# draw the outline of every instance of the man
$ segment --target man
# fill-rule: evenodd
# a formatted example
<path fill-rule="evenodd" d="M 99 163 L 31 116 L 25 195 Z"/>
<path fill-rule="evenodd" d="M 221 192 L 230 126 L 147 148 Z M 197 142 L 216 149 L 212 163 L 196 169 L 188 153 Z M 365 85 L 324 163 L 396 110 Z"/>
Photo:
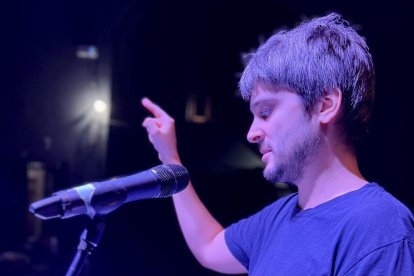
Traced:
<path fill-rule="evenodd" d="M 290 183 L 297 186 L 298 192 L 280 199 L 249 218 L 240 221 L 224 229 L 211 215 L 201 202 L 191 184 L 183 192 L 176 194 L 173 198 L 181 229 L 191 250 L 200 263 L 206 267 L 224 273 L 247 273 L 255 275 L 414 275 L 414 219 L 409 210 L 377 184 L 368 182 L 359 171 L 356 156 L 356 148 L 366 132 L 374 96 L 374 69 L 371 56 L 363 38 L 335 13 L 303 23 L 290 31 L 283 31 L 274 35 L 251 56 L 240 80 L 240 89 L 243 97 L 250 102 L 250 108 L 254 118 L 247 136 L 249 142 L 258 144 L 265 164 L 264 176 L 268 181 Z M 174 121 L 167 113 L 148 99 L 143 99 L 142 104 L 154 115 L 144 120 L 143 125 L 162 162 L 181 164 L 176 144 Z"/>

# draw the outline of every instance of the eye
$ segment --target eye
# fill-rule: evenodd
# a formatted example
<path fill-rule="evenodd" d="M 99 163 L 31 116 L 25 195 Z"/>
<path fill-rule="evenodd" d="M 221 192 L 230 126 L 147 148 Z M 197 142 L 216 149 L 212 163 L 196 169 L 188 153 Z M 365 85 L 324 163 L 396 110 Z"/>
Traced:
<path fill-rule="evenodd" d="M 271 116 L 272 112 L 272 108 L 266 108 L 262 109 L 258 114 L 258 117 L 263 120 L 266 120 Z"/>

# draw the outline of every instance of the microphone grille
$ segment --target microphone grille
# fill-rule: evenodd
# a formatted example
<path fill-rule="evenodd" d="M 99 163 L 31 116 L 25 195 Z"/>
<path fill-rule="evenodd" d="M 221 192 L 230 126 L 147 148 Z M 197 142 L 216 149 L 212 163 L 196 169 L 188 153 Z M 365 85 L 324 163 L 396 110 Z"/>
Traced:
<path fill-rule="evenodd" d="M 160 193 L 158 197 L 168 197 L 183 190 L 187 186 L 189 182 L 189 174 L 186 168 L 180 165 L 172 164 L 163 164 L 165 165 L 160 165 L 153 168 L 152 170 L 156 172 L 156 176 L 157 180 L 160 184 L 161 188 Z"/>

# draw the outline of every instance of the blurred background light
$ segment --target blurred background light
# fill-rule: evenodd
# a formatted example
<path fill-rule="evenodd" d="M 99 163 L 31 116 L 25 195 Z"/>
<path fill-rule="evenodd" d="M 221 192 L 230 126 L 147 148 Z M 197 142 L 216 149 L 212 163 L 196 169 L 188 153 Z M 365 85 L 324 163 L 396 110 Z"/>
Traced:
<path fill-rule="evenodd" d="M 99 52 L 97 47 L 92 45 L 80 45 L 79 47 L 78 45 L 76 52 L 76 56 L 81 59 L 90 59 L 94 60 L 99 58 Z"/>
<path fill-rule="evenodd" d="M 106 111 L 107 109 L 107 105 L 105 101 L 101 100 L 96 100 L 94 103 L 94 110 L 99 113 L 102 113 Z"/>

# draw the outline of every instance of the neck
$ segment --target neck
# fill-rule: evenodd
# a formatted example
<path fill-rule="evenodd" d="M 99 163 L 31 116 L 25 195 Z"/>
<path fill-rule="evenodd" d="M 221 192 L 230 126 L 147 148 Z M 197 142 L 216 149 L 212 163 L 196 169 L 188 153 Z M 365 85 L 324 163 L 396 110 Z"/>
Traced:
<path fill-rule="evenodd" d="M 328 147 L 322 147 L 320 152 L 313 157 L 307 170 L 306 170 L 298 183 L 299 207 L 303 209 L 309 209 L 339 196 L 358 189 L 365 185 L 367 182 L 361 174 L 359 170 L 355 153 L 344 146 L 340 146 L 333 150 Z"/>

